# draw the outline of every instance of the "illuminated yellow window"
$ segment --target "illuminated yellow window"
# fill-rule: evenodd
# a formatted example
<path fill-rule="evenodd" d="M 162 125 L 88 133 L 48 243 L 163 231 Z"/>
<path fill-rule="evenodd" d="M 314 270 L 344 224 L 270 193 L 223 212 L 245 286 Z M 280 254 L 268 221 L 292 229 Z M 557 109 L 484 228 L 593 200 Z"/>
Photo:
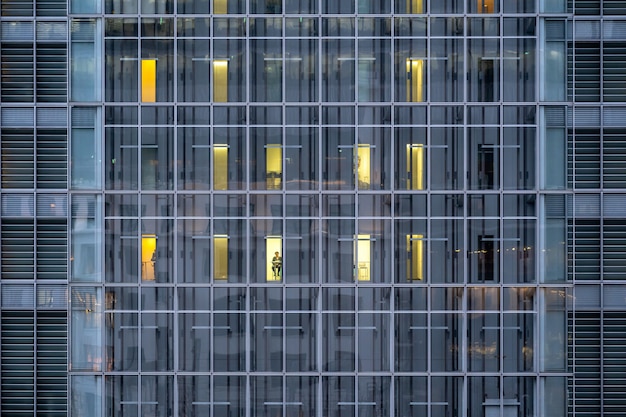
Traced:
<path fill-rule="evenodd" d="M 406 88 L 407 102 L 424 102 L 424 59 L 406 58 L 406 65 L 407 79 Z"/>
<path fill-rule="evenodd" d="M 227 190 L 228 186 L 228 145 L 222 144 L 218 145 L 217 144 L 213 146 L 213 186 L 214 190 Z"/>
<path fill-rule="evenodd" d="M 282 246 L 282 236 L 266 236 L 266 254 L 267 258 L 266 267 L 266 281 L 282 281 L 283 269 Z"/>
<path fill-rule="evenodd" d="M 213 238 L 213 261 L 214 267 L 213 274 L 215 280 L 227 280 L 228 276 L 228 235 L 215 235 Z"/>
<path fill-rule="evenodd" d="M 141 276 L 143 281 L 155 281 L 155 266 L 157 258 L 157 237 L 153 234 L 143 234 L 141 241 Z"/>
<path fill-rule="evenodd" d="M 476 0 L 477 2 L 477 7 L 478 13 L 495 13 L 494 0 Z"/>
<path fill-rule="evenodd" d="M 421 144 L 407 144 L 406 154 L 407 160 L 407 190 L 424 190 L 424 146 Z"/>
<path fill-rule="evenodd" d="M 423 6 L 423 0 L 406 0 L 407 2 L 407 13 L 409 14 L 413 14 L 424 13 Z"/>
<path fill-rule="evenodd" d="M 354 255 L 355 269 L 356 280 L 361 281 L 370 281 L 371 261 L 371 236 L 367 234 L 359 234 L 356 238 Z"/>
<path fill-rule="evenodd" d="M 213 5 L 213 13 L 216 14 L 227 14 L 228 12 L 228 4 L 228 0 L 214 0 Z"/>
<path fill-rule="evenodd" d="M 361 189 L 369 189 L 371 181 L 371 146 L 367 144 L 359 144 L 357 148 L 357 152 L 355 164 L 356 165 L 358 188 Z"/>
<path fill-rule="evenodd" d="M 145 59 L 141 61 L 141 102 L 156 102 L 156 59 Z"/>
<path fill-rule="evenodd" d="M 281 189 L 282 171 L 282 149 L 281 145 L 275 144 L 266 145 L 266 189 Z"/>
<path fill-rule="evenodd" d="M 229 63 L 227 59 L 215 59 L 213 62 L 213 102 L 228 102 L 228 69 Z"/>
<path fill-rule="evenodd" d="M 424 280 L 424 242 L 423 235 L 417 234 L 406 235 L 407 247 L 407 281 Z"/>

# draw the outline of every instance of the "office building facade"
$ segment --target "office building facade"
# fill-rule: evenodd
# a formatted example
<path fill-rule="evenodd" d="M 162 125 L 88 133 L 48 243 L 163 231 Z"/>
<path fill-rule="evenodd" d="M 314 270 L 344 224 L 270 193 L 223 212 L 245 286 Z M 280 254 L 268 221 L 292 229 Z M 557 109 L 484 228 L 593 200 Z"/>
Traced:
<path fill-rule="evenodd" d="M 0 185 L 0 404 L 3 416 L 314 417 L 331 416 L 544 417 L 624 415 L 625 242 L 626 1 L 605 0 L 1 0 Z"/>

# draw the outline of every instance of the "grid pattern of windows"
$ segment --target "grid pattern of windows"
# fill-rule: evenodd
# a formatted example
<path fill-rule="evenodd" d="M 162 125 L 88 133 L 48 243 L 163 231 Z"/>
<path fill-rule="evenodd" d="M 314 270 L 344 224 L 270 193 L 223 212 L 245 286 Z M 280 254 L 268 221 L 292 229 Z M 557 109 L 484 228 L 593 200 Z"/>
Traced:
<path fill-rule="evenodd" d="M 18 416 L 226 416 L 233 417 L 368 416 L 494 417 L 623 415 L 623 308 L 625 191 L 623 170 L 625 1 L 605 0 L 2 0 L 0 8 L 0 296 L 1 403 L 3 412 Z"/>
<path fill-rule="evenodd" d="M 73 19 L 71 38 L 84 58 L 97 63 L 95 40 L 103 33 L 103 72 L 94 77 L 75 69 L 81 86 L 76 101 L 104 101 L 102 108 L 83 104 L 72 110 L 73 155 L 86 148 L 103 160 L 101 175 L 85 162 L 73 173 L 73 331 L 87 331 L 97 337 L 72 341 L 73 410 L 97 408 L 109 415 L 153 414 L 253 416 L 298 415 L 457 415 L 465 410 L 475 416 L 531 415 L 544 406 L 537 399 L 545 376 L 536 353 L 544 327 L 538 317 L 547 294 L 538 271 L 538 193 L 537 20 L 532 3 L 385 1 L 332 2 L 330 1 L 106 2 L 103 17 Z M 552 371 L 566 372 L 555 358 Z M 93 254 L 104 254 L 104 262 L 93 261 Z M 565 325 L 552 329 L 564 337 Z M 101 395 L 90 398 L 86 386 Z M 546 343 L 556 351 L 559 342 Z"/>

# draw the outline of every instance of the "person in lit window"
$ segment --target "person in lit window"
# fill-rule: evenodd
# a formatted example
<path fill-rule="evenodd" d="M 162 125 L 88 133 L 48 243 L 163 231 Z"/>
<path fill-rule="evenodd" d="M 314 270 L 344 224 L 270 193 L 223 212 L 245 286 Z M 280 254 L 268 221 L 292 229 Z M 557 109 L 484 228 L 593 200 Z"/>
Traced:
<path fill-rule="evenodd" d="M 276 278 L 280 277 L 282 266 L 282 257 L 281 257 L 279 252 L 277 251 L 272 259 L 272 270 L 274 277 L 275 278 Z"/>

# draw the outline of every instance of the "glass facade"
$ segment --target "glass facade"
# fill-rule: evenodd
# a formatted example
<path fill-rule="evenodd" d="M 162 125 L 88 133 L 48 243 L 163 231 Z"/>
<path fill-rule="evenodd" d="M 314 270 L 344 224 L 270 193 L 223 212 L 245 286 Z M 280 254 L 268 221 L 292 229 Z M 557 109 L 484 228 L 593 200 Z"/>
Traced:
<path fill-rule="evenodd" d="M 534 417 L 622 415 L 626 404 L 620 396 L 624 339 L 626 279 L 624 149 L 626 2 L 593 0 L 2 0 L 0 14 L 0 169 L 0 298 L 1 408 L 6 415 L 60 417 L 304 417 Z"/>

